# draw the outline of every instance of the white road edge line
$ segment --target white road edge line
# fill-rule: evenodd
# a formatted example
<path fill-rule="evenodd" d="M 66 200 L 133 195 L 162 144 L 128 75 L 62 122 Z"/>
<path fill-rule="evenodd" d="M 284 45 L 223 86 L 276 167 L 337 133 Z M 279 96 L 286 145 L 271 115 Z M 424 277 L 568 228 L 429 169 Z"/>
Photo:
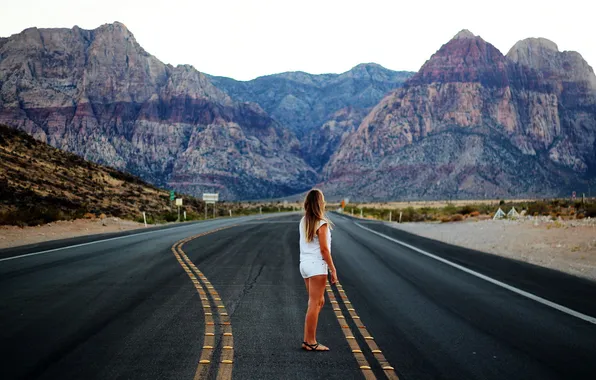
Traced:
<path fill-rule="evenodd" d="M 550 307 L 567 314 L 591 323 L 596 325 L 596 318 L 589 316 L 555 303 L 530 293 L 514 287 L 472 270 L 430 253 L 406 243 L 400 241 L 366 227 L 357 222 L 353 222 L 359 227 L 410 249 L 460 270 L 489 282 L 513 292 Z"/>
<path fill-rule="evenodd" d="M 84 243 L 68 246 L 61 247 L 53 249 L 26 254 L 4 258 L 0 259 L 0 262 L 32 256 L 63 250 L 67 249 L 76 248 L 84 246 L 116 240 L 133 237 L 155 233 L 186 227 L 193 226 L 191 225 L 182 226 L 162 229 L 157 230 L 133 234 L 117 237 L 105 239 Z"/>

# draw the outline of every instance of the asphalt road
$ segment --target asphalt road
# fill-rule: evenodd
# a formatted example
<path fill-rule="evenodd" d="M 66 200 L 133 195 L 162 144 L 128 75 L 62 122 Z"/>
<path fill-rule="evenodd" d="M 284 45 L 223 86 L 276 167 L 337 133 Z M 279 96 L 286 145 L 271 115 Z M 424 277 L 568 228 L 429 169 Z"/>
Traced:
<path fill-rule="evenodd" d="M 337 303 L 327 302 L 320 317 L 318 339 L 333 350 L 325 354 L 300 351 L 307 297 L 298 269 L 298 214 L 261 219 L 254 217 L 224 219 L 135 234 L 84 238 L 0 251 L 0 330 L 2 363 L 0 374 L 1 379 L 39 378 L 56 379 L 193 379 L 209 339 L 214 339 L 212 360 L 204 377 L 224 379 L 230 368 L 234 379 L 339 379 L 384 378 L 383 364 L 392 366 L 400 379 L 595 379 L 596 367 L 596 325 L 519 294 L 378 235 L 358 225 L 409 244 L 475 272 L 587 316 L 596 318 L 596 283 L 526 264 L 451 246 L 398 231 L 381 223 L 358 221 L 342 216 L 333 215 L 332 250 L 342 284 L 327 291 Z M 220 364 L 227 347 L 233 354 L 233 364 Z M 217 230 L 184 242 L 179 251 L 171 248 L 182 239 Z M 225 341 L 224 331 L 233 331 L 233 348 Z M 46 250 L 50 252 L 6 260 L 12 257 Z M 383 354 L 370 350 L 372 341 Z M 363 351 L 354 355 L 354 343 Z M 360 370 L 363 360 L 371 369 Z M 389 364 L 379 362 L 380 354 Z"/>

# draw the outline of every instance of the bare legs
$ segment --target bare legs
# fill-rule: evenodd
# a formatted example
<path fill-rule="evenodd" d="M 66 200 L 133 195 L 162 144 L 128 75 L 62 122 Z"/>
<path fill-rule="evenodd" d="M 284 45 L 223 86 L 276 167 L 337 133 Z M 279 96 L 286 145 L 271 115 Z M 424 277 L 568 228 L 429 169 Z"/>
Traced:
<path fill-rule="evenodd" d="M 327 279 L 327 275 L 318 275 L 305 279 L 306 288 L 309 295 L 308 308 L 305 319 L 304 338 L 304 342 L 313 345 L 317 343 L 316 334 L 319 314 L 324 304 L 324 295 Z M 328 350 L 328 348 L 320 344 L 315 350 Z"/>

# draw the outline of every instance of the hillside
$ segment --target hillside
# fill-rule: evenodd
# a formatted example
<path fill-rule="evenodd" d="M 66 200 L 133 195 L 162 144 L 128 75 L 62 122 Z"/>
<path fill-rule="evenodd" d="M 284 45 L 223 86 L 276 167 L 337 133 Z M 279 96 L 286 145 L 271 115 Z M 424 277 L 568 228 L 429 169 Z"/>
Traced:
<path fill-rule="evenodd" d="M 0 126 L 0 224 L 36 225 L 63 219 L 81 218 L 87 214 L 113 216 L 134 219 L 141 217 L 141 211 L 145 211 L 153 218 L 169 212 L 169 192 L 156 188 L 129 174 L 87 161 L 78 156 L 52 147 L 36 140 L 24 133 L 5 126 Z M 187 212 L 203 213 L 203 203 L 195 199 L 185 198 Z"/>

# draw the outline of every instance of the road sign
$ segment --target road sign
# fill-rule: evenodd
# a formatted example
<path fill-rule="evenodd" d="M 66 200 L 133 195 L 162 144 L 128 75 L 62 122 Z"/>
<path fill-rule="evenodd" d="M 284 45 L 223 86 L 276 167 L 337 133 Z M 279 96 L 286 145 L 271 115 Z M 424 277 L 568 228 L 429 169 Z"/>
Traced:
<path fill-rule="evenodd" d="M 183 204 L 183 199 L 181 198 L 177 198 L 176 201 L 176 206 L 182 206 Z"/>
<path fill-rule="evenodd" d="M 576 193 L 574 190 L 572 193 L 572 200 L 576 200 Z"/>
<path fill-rule="evenodd" d="M 218 200 L 218 193 L 203 193 L 203 201 L 207 203 L 208 204 L 215 204 Z"/>
<path fill-rule="evenodd" d="M 175 194 L 174 190 L 171 190 L 170 193 L 170 199 L 172 202 L 175 198 Z"/>

